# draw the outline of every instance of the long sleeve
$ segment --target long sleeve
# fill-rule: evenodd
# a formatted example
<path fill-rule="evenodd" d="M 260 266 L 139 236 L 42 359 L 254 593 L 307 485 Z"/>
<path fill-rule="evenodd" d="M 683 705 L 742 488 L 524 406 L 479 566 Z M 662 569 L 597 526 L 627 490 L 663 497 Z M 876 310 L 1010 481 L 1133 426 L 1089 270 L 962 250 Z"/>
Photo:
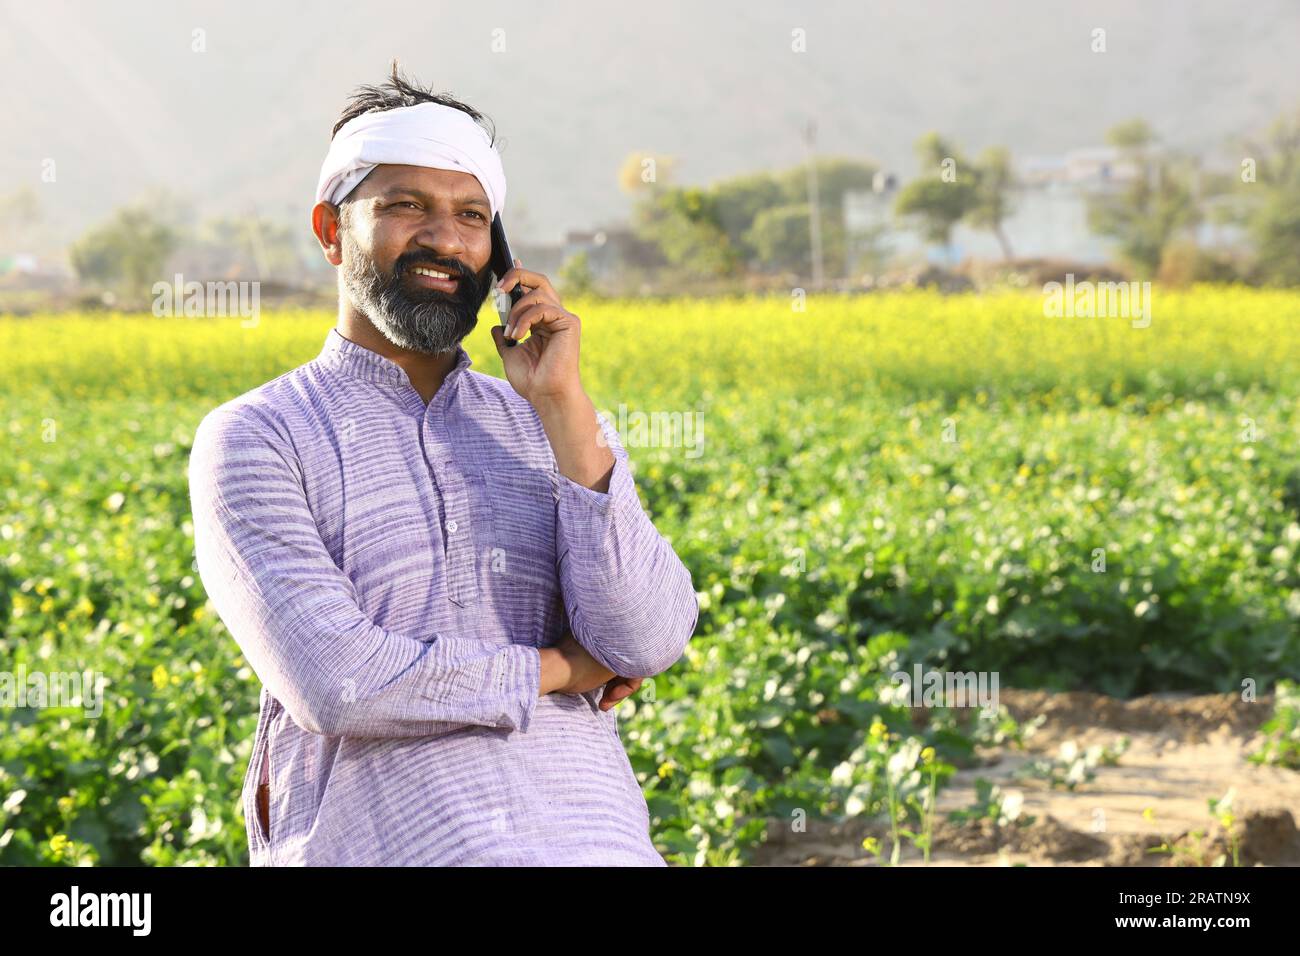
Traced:
<path fill-rule="evenodd" d="M 190 459 L 189 474 L 197 565 L 206 593 L 258 677 L 304 731 L 329 736 L 398 737 L 440 735 L 471 724 L 526 731 L 539 698 L 541 661 L 538 649 L 523 644 L 499 648 L 449 635 L 396 633 L 374 624 L 361 609 L 354 583 L 338 568 L 324 545 L 306 499 L 299 460 L 278 424 L 256 407 L 226 405 L 209 412 L 197 430 Z"/>
<path fill-rule="evenodd" d="M 642 508 L 629 467 L 628 457 L 613 426 L 598 412 L 599 424 L 615 460 L 607 494 L 589 489 L 557 473 L 553 477 L 558 504 L 556 527 L 560 582 L 574 637 L 602 665 L 623 677 L 651 677 L 668 669 L 681 657 L 697 623 L 699 607 L 690 573 Z"/>

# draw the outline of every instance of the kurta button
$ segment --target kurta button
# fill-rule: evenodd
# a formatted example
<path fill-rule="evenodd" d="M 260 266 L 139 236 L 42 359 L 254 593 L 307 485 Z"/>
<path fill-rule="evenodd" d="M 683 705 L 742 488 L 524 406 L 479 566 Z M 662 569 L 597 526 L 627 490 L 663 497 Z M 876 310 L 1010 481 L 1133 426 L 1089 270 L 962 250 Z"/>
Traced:
<path fill-rule="evenodd" d="M 446 524 L 446 530 L 450 533 L 455 533 L 458 528 L 458 523 L 454 520 L 449 520 Z"/>

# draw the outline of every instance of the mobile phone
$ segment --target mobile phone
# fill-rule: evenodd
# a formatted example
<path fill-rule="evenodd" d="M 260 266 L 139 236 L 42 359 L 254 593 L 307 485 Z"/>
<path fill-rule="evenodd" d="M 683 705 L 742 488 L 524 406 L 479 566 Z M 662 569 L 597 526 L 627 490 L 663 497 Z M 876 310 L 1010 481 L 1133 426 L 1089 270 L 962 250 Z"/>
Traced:
<path fill-rule="evenodd" d="M 491 239 L 490 268 L 497 282 L 514 266 L 514 259 L 509 248 L 499 212 L 493 218 L 491 225 Z M 508 303 L 505 296 L 496 293 L 496 306 L 503 329 L 507 324 L 510 310 L 523 296 L 525 292 L 521 285 L 517 283 L 508 294 Z M 505 341 L 507 347 L 517 346 L 517 340 L 508 338 Z"/>

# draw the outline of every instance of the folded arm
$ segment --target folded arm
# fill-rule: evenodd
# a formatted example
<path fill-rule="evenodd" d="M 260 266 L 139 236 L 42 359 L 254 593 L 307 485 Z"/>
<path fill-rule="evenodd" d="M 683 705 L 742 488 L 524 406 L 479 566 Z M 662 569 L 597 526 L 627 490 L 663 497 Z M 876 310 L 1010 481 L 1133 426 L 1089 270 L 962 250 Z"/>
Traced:
<path fill-rule="evenodd" d="M 207 415 L 196 432 L 189 471 L 197 564 L 207 595 L 258 677 L 303 730 L 329 736 L 395 737 L 436 735 L 475 725 L 526 731 L 539 697 L 541 660 L 537 649 L 527 645 L 493 646 L 445 635 L 400 633 L 377 626 L 361 609 L 355 586 L 328 554 L 306 500 L 300 466 L 289 441 L 272 417 L 256 408 L 222 406 Z"/>
<path fill-rule="evenodd" d="M 643 510 L 630 471 L 628 457 L 615 430 L 603 416 L 595 415 L 598 434 L 614 460 L 604 492 L 557 473 L 552 476 L 557 502 L 557 550 L 561 587 L 574 636 L 600 664 L 622 677 L 651 677 L 668 669 L 681 657 L 698 621 L 698 603 L 689 571 Z"/>

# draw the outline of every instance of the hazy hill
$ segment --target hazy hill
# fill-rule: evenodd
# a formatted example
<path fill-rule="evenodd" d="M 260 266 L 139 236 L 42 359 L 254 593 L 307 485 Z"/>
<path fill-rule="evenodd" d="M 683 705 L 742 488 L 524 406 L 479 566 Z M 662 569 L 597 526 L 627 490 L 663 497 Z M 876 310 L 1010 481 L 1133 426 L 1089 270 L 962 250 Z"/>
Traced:
<path fill-rule="evenodd" d="M 0 86 L 5 92 L 6 131 L 0 157 L 0 195 L 34 182 L 51 227 L 70 236 L 156 182 L 186 194 L 204 216 L 250 209 L 306 222 L 319 166 L 337 110 L 353 84 L 380 80 L 394 54 L 416 75 L 460 95 L 491 115 L 504 139 L 509 188 L 506 217 L 520 237 L 543 240 L 627 211 L 615 174 L 626 153 L 640 149 L 679 156 L 679 180 L 701 183 L 746 170 L 790 165 L 802 159 L 801 123 L 816 118 L 821 152 L 868 156 L 910 174 L 912 141 L 936 127 L 972 151 L 997 141 L 1019 154 L 1048 153 L 1097 142 L 1111 123 L 1140 113 L 1174 145 L 1213 149 L 1300 101 L 1300 5 L 1292 0 L 1063 3 L 1034 0 L 777 3 L 765 0 L 614 5 L 599 3 L 343 3 L 336 0 L 309 4 L 156 2 L 105 4 L 0 0 Z M 40 183 L 41 161 L 56 159 L 57 183 Z M 1091 52 L 1091 30 L 1105 28 L 1107 52 Z M 795 28 L 806 29 L 807 53 L 790 51 Z M 492 52 L 493 30 L 504 30 L 505 52 Z M 191 50 L 195 29 L 204 30 L 205 53 Z"/>

